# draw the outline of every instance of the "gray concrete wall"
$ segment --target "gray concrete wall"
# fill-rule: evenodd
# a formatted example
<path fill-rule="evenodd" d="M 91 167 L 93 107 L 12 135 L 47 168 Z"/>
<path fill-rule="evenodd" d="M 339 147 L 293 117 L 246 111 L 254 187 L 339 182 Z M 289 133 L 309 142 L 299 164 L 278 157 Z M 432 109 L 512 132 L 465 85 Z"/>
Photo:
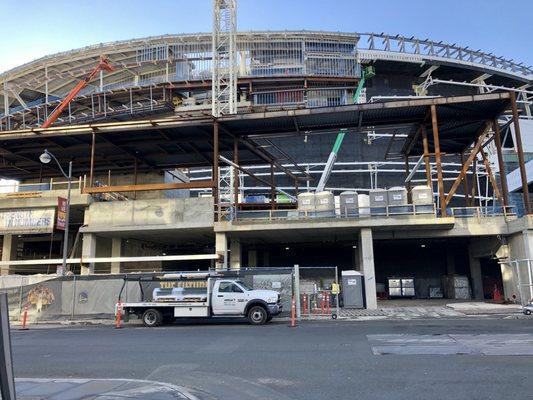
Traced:
<path fill-rule="evenodd" d="M 162 228 L 176 228 L 213 227 L 213 198 L 187 198 L 185 199 L 167 199 L 145 200 L 102 202 L 91 204 L 85 214 L 85 223 L 90 229 L 101 228 L 105 231 L 115 228 L 158 226 Z"/>

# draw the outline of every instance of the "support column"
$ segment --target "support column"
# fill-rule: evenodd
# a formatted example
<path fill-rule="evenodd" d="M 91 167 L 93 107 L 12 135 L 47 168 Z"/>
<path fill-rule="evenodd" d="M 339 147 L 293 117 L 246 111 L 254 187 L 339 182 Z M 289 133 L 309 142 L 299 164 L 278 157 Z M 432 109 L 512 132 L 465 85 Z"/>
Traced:
<path fill-rule="evenodd" d="M 441 216 L 444 217 L 446 216 L 446 204 L 444 192 L 443 178 L 441 161 L 441 157 L 439 136 L 436 106 L 431 104 L 431 113 L 432 125 L 434 144 L 434 149 L 437 171 L 438 190 L 439 194 L 439 200 L 441 211 Z"/>
<path fill-rule="evenodd" d="M 274 210 L 275 206 L 275 197 L 276 193 L 274 183 L 274 164 L 271 164 L 270 167 L 270 182 L 271 186 L 270 197 L 271 197 L 270 201 L 271 205 L 271 209 Z"/>
<path fill-rule="evenodd" d="M 94 187 L 94 167 L 95 149 L 96 133 L 93 131 L 92 135 L 91 150 L 90 162 L 89 181 L 89 187 Z"/>
<path fill-rule="evenodd" d="M 242 262 L 241 249 L 241 244 L 239 240 L 233 239 L 230 242 L 230 269 L 233 270 L 239 270 L 241 267 Z"/>
<path fill-rule="evenodd" d="M 213 166 L 212 170 L 213 184 L 213 194 L 215 210 L 215 221 L 219 221 L 219 213 L 220 209 L 219 204 L 219 151 L 219 126 L 217 121 L 215 121 L 213 127 Z"/>
<path fill-rule="evenodd" d="M 465 197 L 465 206 L 468 207 L 470 206 L 470 192 L 468 178 L 468 174 L 466 170 L 463 181 L 463 185 Z M 464 163 L 464 153 L 461 153 L 460 155 L 461 165 L 463 169 Z"/>
<path fill-rule="evenodd" d="M 94 270 L 95 264 L 93 263 L 87 263 L 83 262 L 83 258 L 94 257 L 96 256 L 96 235 L 92 233 L 84 233 L 82 240 L 82 256 L 81 275 L 87 275 L 94 274 Z"/>
<path fill-rule="evenodd" d="M 369 228 L 362 228 L 360 232 L 358 250 L 359 248 L 359 260 L 360 272 L 362 272 L 364 276 L 365 290 L 365 301 L 367 309 L 377 309 L 377 303 L 376 286 L 375 275 L 374 258 L 373 247 L 372 230 Z"/>
<path fill-rule="evenodd" d="M 481 270 L 480 259 L 472 254 L 472 249 L 469 248 L 469 255 L 470 273 L 472 285 L 472 295 L 473 299 L 479 300 L 483 300 L 484 296 L 483 291 L 483 287 Z"/>
<path fill-rule="evenodd" d="M 429 154 L 429 147 L 427 135 L 425 127 L 422 124 L 421 129 L 423 146 L 424 156 L 425 165 L 426 179 L 426 183 L 428 187 L 432 188 L 431 171 L 430 161 Z"/>
<path fill-rule="evenodd" d="M 225 233 L 216 233 L 215 242 L 216 252 L 219 256 L 219 260 L 215 264 L 215 268 L 218 270 L 226 270 L 228 266 L 228 254 L 227 238 Z"/>
<path fill-rule="evenodd" d="M 529 199 L 529 194 L 525 164 L 521 135 L 517 104 L 516 103 L 516 96 L 514 92 L 510 92 L 511 103 L 513 116 L 513 123 L 515 130 L 515 135 L 517 151 L 519 162 L 519 166 L 521 178 L 523 194 L 524 206 L 526 214 L 531 214 L 531 207 Z"/>
<path fill-rule="evenodd" d="M 2 257 L 2 262 L 16 260 L 17 252 L 17 236 L 12 234 L 6 234 L 3 236 Z M 11 270 L 9 265 L 3 265 L 0 270 L 0 275 L 8 275 L 15 272 Z"/>
<path fill-rule="evenodd" d="M 239 196 L 239 171 L 235 166 L 233 169 L 233 185 L 234 199 L 233 199 L 235 210 L 235 214 L 236 214 L 238 210 Z M 233 158 L 233 162 L 237 165 L 239 165 L 238 137 L 235 137 L 234 140 Z"/>
<path fill-rule="evenodd" d="M 114 257 L 120 257 L 122 254 L 122 238 L 118 237 L 113 237 L 112 239 L 112 243 L 111 256 Z M 122 272 L 121 267 L 121 263 L 119 262 L 111 262 L 111 274 L 118 274 Z"/>
<path fill-rule="evenodd" d="M 409 159 L 407 155 L 406 155 L 404 160 L 405 162 L 405 178 L 407 178 L 408 177 L 410 172 Z M 407 191 L 407 194 L 409 203 L 411 203 L 411 182 L 409 181 L 407 182 L 405 182 L 405 187 Z"/>
<path fill-rule="evenodd" d="M 505 207 L 509 205 L 508 194 L 507 175 L 505 169 L 504 161 L 502 151 L 502 147 L 500 130 L 499 125 L 496 118 L 493 122 L 493 130 L 495 135 L 494 139 L 496 147 L 498 160 L 500 179 L 500 185 L 502 189 L 503 201 Z"/>

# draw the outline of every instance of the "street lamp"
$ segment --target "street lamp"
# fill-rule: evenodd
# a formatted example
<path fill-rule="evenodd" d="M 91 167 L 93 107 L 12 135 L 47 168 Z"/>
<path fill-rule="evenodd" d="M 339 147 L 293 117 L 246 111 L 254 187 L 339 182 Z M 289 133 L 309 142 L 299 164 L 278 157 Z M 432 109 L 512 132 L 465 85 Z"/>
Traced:
<path fill-rule="evenodd" d="M 62 263 L 63 273 L 66 272 L 66 265 L 68 246 L 69 223 L 70 205 L 71 192 L 72 170 L 72 161 L 69 162 L 68 176 L 65 172 L 56 157 L 52 153 L 45 149 L 43 153 L 40 155 L 39 160 L 44 164 L 49 164 L 51 160 L 54 160 L 63 176 L 67 179 L 68 183 L 67 190 L 67 200 L 65 218 L 64 240 L 63 243 L 63 256 Z"/>

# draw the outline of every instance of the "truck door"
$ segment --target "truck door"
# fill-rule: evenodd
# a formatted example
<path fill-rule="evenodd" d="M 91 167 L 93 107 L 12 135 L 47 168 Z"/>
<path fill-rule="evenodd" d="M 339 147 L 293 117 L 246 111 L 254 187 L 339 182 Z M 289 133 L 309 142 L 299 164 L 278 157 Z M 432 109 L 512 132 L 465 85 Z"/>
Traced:
<path fill-rule="evenodd" d="M 215 283 L 212 298 L 213 312 L 215 315 L 226 314 L 230 314 L 234 315 L 243 314 L 247 302 L 246 294 L 243 289 L 238 286 L 234 281 L 219 281 Z"/>

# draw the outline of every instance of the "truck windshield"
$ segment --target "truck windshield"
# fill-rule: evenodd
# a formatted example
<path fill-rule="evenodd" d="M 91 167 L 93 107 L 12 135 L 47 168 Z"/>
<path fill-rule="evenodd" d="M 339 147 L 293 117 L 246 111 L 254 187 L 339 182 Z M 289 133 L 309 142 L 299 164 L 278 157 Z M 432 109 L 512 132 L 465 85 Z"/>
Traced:
<path fill-rule="evenodd" d="M 252 288 L 247 285 L 243 282 L 241 281 L 237 281 L 237 282 L 244 290 L 249 291 L 253 290 Z"/>

